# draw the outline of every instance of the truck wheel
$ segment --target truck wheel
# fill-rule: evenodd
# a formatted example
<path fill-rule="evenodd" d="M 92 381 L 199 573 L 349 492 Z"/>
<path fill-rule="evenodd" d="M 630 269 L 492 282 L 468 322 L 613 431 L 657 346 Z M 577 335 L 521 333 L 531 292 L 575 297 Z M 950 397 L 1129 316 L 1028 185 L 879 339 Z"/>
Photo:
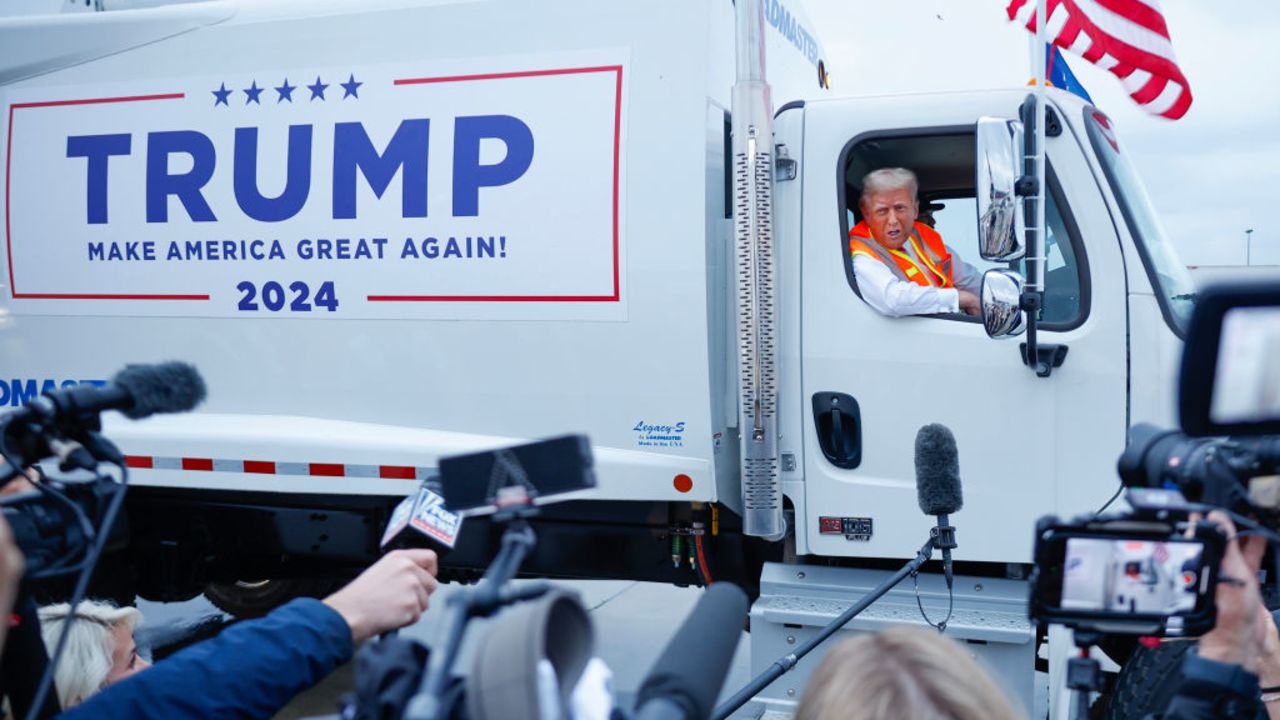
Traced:
<path fill-rule="evenodd" d="M 211 583 L 204 589 L 204 595 L 216 607 L 237 618 L 253 618 L 265 615 L 275 608 L 297 597 L 324 597 L 340 586 L 342 581 L 326 578 L 266 579 L 254 581 L 240 581 L 229 583 Z"/>
<path fill-rule="evenodd" d="M 1174 640 L 1161 643 L 1153 648 L 1138 646 L 1128 661 L 1121 669 L 1116 681 L 1115 688 L 1102 716 L 1106 720 L 1122 720 L 1126 718 L 1140 718 L 1152 715 L 1159 717 L 1165 710 L 1175 694 L 1181 681 L 1181 664 L 1186 653 L 1194 644 L 1195 640 Z"/>

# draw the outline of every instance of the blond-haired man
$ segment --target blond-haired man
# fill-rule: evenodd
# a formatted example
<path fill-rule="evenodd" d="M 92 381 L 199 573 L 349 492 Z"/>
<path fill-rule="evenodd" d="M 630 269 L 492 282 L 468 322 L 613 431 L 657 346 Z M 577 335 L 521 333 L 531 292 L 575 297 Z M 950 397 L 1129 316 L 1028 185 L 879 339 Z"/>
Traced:
<path fill-rule="evenodd" d="M 917 198 L 918 182 L 914 173 L 904 168 L 885 168 L 869 173 L 864 179 L 859 205 L 863 219 L 848 232 L 854 273 L 860 295 L 873 308 L 885 315 L 893 316 L 962 312 L 969 315 L 978 315 L 981 277 L 976 269 L 959 258 L 933 228 L 917 221 L 919 210 Z"/>

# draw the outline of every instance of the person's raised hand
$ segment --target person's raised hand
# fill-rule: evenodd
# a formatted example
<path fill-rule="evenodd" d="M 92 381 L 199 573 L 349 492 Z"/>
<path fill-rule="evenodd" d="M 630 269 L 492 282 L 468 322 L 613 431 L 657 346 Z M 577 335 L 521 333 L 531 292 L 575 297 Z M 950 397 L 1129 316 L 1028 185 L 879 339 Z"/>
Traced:
<path fill-rule="evenodd" d="M 981 307 L 979 298 L 975 293 L 965 290 L 958 290 L 958 301 L 960 311 L 971 316 L 977 316 L 981 314 Z"/>
<path fill-rule="evenodd" d="M 1262 604 L 1258 578 L 1258 573 L 1266 548 L 1266 539 L 1258 535 L 1238 538 L 1235 526 L 1227 515 L 1219 511 L 1211 511 L 1207 517 L 1227 536 L 1228 540 L 1220 568 L 1215 597 L 1217 612 L 1215 627 L 1200 639 L 1198 652 L 1203 657 L 1221 662 L 1240 665 L 1250 672 L 1257 672 L 1266 636 L 1262 621 L 1265 616 L 1258 610 Z"/>
<path fill-rule="evenodd" d="M 438 570 L 437 557 L 434 551 L 423 549 L 396 550 L 385 555 L 350 583 L 323 601 L 340 614 L 351 629 L 354 641 L 358 643 L 373 636 L 409 625 L 417 621 L 428 607 L 429 597 L 439 585 L 435 577 Z"/>
<path fill-rule="evenodd" d="M 1260 638 L 1260 648 L 1258 670 L 1260 685 L 1264 687 L 1273 687 L 1280 686 L 1280 636 L 1272 613 L 1263 602 L 1259 602 L 1257 609 Z"/>

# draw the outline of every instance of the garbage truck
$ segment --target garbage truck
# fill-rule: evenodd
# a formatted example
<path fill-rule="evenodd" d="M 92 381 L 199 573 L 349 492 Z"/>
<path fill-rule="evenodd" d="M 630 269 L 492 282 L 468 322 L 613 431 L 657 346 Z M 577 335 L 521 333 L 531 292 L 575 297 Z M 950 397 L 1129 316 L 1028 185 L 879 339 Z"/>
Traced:
<path fill-rule="evenodd" d="M 182 359 L 198 366 L 210 391 L 199 412 L 107 424 L 130 466 L 128 578 L 143 597 L 178 600 L 203 592 L 232 612 L 254 614 L 370 562 L 391 508 L 433 474 L 438 458 L 574 431 L 591 437 L 599 486 L 542 509 L 526 574 L 701 584 L 725 580 L 751 588 L 754 662 L 766 664 L 914 554 L 935 520 L 918 512 L 912 443 L 921 425 L 945 423 L 958 439 L 965 505 L 958 514 L 953 634 L 994 667 L 1013 695 L 1032 707 L 1037 663 L 1056 679 L 1071 644 L 1038 635 L 1024 609 L 1034 518 L 1098 510 L 1118 489 L 1114 465 L 1133 423 L 1172 424 L 1175 370 L 1194 293 L 1110 118 L 1077 96 L 1047 90 L 1043 302 L 1031 319 L 989 292 L 982 319 L 956 314 L 885 318 L 861 300 L 848 245 L 864 175 L 880 167 L 908 167 L 918 176 L 920 211 L 962 259 L 1008 283 L 1026 263 L 991 245 L 990 211 L 1009 204 L 985 178 L 1023 175 L 1021 108 L 1027 88 L 843 98 L 832 89 L 819 33 L 798 0 L 618 3 L 479 0 L 224 1 L 34 14 L 0 19 L 0 116 L 4 241 L 0 275 L 0 405 L 19 406 L 47 389 L 102 382 L 124 364 Z M 482 570 L 498 538 L 482 516 L 468 519 L 442 572 L 463 580 Z M 853 631 L 920 618 L 910 586 L 855 619 Z M 783 706 L 796 700 L 807 664 L 760 696 Z M 922 573 L 915 589 L 929 609 L 947 606 L 939 575 Z M 1027 319 L 1037 322 L 1036 339 L 1009 337 Z M 992 328 L 999 311 L 1023 319 Z"/>

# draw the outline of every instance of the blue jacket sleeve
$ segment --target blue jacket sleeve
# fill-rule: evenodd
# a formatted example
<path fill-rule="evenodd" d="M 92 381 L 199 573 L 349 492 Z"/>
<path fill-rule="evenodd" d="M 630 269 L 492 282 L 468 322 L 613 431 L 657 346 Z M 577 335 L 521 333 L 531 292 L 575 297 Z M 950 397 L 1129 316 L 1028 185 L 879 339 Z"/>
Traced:
<path fill-rule="evenodd" d="M 297 693 L 314 685 L 353 655 L 353 643 L 350 628 L 338 613 L 318 600 L 306 598 L 292 601 L 262 619 L 234 624 L 216 637 L 183 650 L 152 667 L 110 687 L 57 717 L 66 720 L 129 718 L 141 720 L 183 718 L 268 718 L 289 702 Z"/>

